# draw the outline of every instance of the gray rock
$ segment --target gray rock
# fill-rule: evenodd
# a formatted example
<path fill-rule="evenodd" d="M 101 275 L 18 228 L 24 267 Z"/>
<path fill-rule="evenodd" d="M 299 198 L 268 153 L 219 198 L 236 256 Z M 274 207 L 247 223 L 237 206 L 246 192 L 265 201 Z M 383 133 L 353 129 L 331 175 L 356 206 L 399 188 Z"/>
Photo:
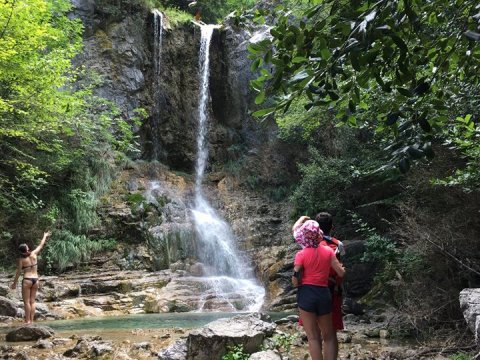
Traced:
<path fill-rule="evenodd" d="M 228 346 L 242 345 L 247 353 L 252 353 L 258 351 L 263 342 L 266 337 L 272 335 L 276 327 L 274 323 L 263 321 L 261 314 L 254 314 L 237 316 L 227 319 L 220 319 L 212 322 L 197 330 L 192 331 L 188 336 L 187 340 L 188 350 L 187 359 L 204 360 L 220 360 L 227 352 Z"/>
<path fill-rule="evenodd" d="M 16 303 L 13 301 L 6 298 L 7 297 L 0 296 L 0 315 L 5 316 L 15 317 L 17 314 L 18 307 Z"/>
<path fill-rule="evenodd" d="M 4 297 L 8 297 L 10 293 L 10 290 L 8 286 L 6 285 L 0 284 L 0 296 Z"/>
<path fill-rule="evenodd" d="M 113 348 L 112 343 L 108 341 L 104 341 L 100 340 L 102 338 L 95 337 L 93 338 L 83 338 L 79 339 L 75 347 L 64 352 L 64 357 L 76 357 L 80 355 L 84 355 L 88 357 L 96 357 L 105 355 L 113 352 Z"/>
<path fill-rule="evenodd" d="M 25 351 L 19 351 L 21 352 L 17 352 L 14 356 L 13 359 L 18 360 L 29 360 L 31 359 Z"/>
<path fill-rule="evenodd" d="M 142 342 L 140 343 L 134 343 L 133 346 L 134 349 L 138 349 L 149 350 L 151 347 L 151 343 L 147 342 Z"/>
<path fill-rule="evenodd" d="M 478 346 L 480 343 L 480 288 L 468 288 L 462 290 L 459 295 L 460 307 L 462 311 L 468 326 L 475 336 L 475 340 Z"/>
<path fill-rule="evenodd" d="M 279 324 L 295 323 L 299 321 L 299 316 L 297 315 L 290 315 L 288 316 L 275 321 L 275 323 L 281 325 Z"/>
<path fill-rule="evenodd" d="M 35 345 L 33 346 L 34 348 L 45 349 L 52 349 L 54 345 L 53 342 L 51 342 L 47 340 L 43 339 L 39 339 Z"/>
<path fill-rule="evenodd" d="M 175 342 L 169 347 L 161 350 L 161 351 L 157 353 L 158 359 L 159 360 L 186 360 L 187 358 L 187 341 L 186 339 L 182 339 Z"/>
<path fill-rule="evenodd" d="M 364 306 L 360 304 L 355 300 L 351 298 L 348 297 L 344 299 L 342 307 L 343 312 L 346 314 L 362 315 L 365 313 Z"/>
<path fill-rule="evenodd" d="M 49 327 L 45 326 L 33 325 L 29 325 L 27 326 L 22 326 L 11 331 L 7 333 L 6 338 L 7 341 L 11 342 L 30 341 L 34 341 L 39 339 L 43 339 L 51 337 L 54 335 L 54 330 Z"/>
<path fill-rule="evenodd" d="M 352 339 L 352 335 L 350 333 L 344 332 L 337 332 L 337 336 L 339 344 L 340 343 L 351 343 Z"/>
<path fill-rule="evenodd" d="M 272 350 L 265 350 L 267 351 L 263 351 L 252 354 L 249 358 L 249 360 L 282 360 L 282 358 L 279 354 Z"/>
<path fill-rule="evenodd" d="M 0 316 L 0 323 L 4 324 L 13 322 L 15 319 L 14 317 L 4 316 Z"/>

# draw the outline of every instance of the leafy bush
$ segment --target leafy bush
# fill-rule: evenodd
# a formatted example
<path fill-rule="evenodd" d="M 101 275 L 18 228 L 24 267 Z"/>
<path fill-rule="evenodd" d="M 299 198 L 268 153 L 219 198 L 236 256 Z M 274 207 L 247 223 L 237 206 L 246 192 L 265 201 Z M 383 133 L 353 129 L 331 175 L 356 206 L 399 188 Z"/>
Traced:
<path fill-rule="evenodd" d="M 379 296 L 383 296 L 390 301 L 392 298 L 394 303 L 402 297 L 398 295 L 402 290 L 398 282 L 405 282 L 409 283 L 421 272 L 426 275 L 425 267 L 426 263 L 421 254 L 413 248 L 405 246 L 401 247 L 391 239 L 385 236 L 378 234 L 376 230 L 366 224 L 357 214 L 351 213 L 352 221 L 358 227 L 357 232 L 365 237 L 365 251 L 361 260 L 367 262 L 375 263 L 378 267 L 378 271 L 374 279 L 374 285 L 366 299 L 369 300 Z"/>
<path fill-rule="evenodd" d="M 227 347 L 228 351 L 223 357 L 222 355 L 222 360 L 248 360 L 249 358 L 249 354 L 245 353 L 244 350 L 243 345 L 237 345 L 233 346 Z"/>
<path fill-rule="evenodd" d="M 312 155 L 310 163 L 298 166 L 302 175 L 302 179 L 299 185 L 295 190 L 292 196 L 292 200 L 296 208 L 298 214 L 315 214 L 321 209 L 342 209 L 343 205 L 342 194 L 352 181 L 352 168 L 347 160 L 332 158 L 326 158 L 313 148 L 309 148 Z"/>
<path fill-rule="evenodd" d="M 190 20 L 197 11 L 200 12 L 201 20 L 207 23 L 217 23 L 222 21 L 226 15 L 238 9 L 246 9 L 254 6 L 256 2 L 253 0 L 200 0 L 187 2 L 182 0 L 161 0 L 165 8 L 178 8 L 184 11 L 188 11 L 190 14 Z"/>
<path fill-rule="evenodd" d="M 105 250 L 113 250 L 116 246 L 116 241 L 111 239 L 90 240 L 84 235 L 76 235 L 67 230 L 61 230 L 52 234 L 52 238 L 48 241 L 43 256 L 46 263 L 46 268 L 47 272 L 51 272 L 54 269 L 61 271 L 65 270 L 69 266 L 75 266 L 89 259 L 92 254 Z"/>
<path fill-rule="evenodd" d="M 298 337 L 296 334 L 291 334 L 281 333 L 275 335 L 271 338 L 272 344 L 274 349 L 277 349 L 283 352 L 289 353 L 294 340 Z"/>

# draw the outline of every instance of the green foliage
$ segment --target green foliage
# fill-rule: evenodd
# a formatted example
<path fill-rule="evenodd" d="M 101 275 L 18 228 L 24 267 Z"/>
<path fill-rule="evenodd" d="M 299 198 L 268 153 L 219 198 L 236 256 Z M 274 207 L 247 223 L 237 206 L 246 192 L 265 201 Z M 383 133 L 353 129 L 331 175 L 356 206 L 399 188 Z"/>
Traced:
<path fill-rule="evenodd" d="M 165 6 L 174 7 L 178 7 L 183 10 L 189 11 L 192 15 L 199 12 L 202 21 L 206 23 L 217 23 L 222 21 L 226 15 L 236 10 L 250 8 L 254 6 L 256 2 L 253 0 L 201 0 L 191 1 L 186 8 L 181 8 L 186 2 L 175 0 L 166 0 L 164 1 Z"/>
<path fill-rule="evenodd" d="M 59 159 L 58 154 L 63 145 L 59 135 L 71 130 L 69 106 L 77 101 L 75 97 L 69 90 L 70 81 L 75 80 L 75 74 L 70 71 L 70 60 L 81 50 L 81 21 L 71 20 L 65 15 L 72 9 L 68 1 L 21 0 L 12 2 L 8 1 L 0 4 L 0 81 L 0 151 L 2 155 L 0 162 L 0 205 L 4 208 L 14 208 L 23 211 L 34 211 L 44 205 L 43 201 L 33 194 L 47 183 L 49 176 L 48 169 L 58 164 Z"/>
<path fill-rule="evenodd" d="M 248 46 L 254 62 L 252 71 L 260 69 L 260 76 L 252 82 L 252 87 L 258 92 L 257 103 L 261 104 L 271 95 L 275 96 L 275 105 L 255 112 L 258 117 L 266 116 L 277 111 L 286 111 L 298 99 L 309 98 L 304 107 L 307 111 L 317 107 L 334 109 L 336 123 L 371 128 L 385 140 L 384 148 L 391 156 L 385 167 L 397 167 L 402 172 L 408 171 L 412 163 L 432 158 L 434 154 L 432 143 L 439 139 L 453 140 L 458 134 L 461 141 L 472 139 L 469 131 L 463 132 L 464 126 L 456 122 L 455 118 L 478 113 L 479 107 L 470 94 L 478 92 L 480 56 L 477 2 L 472 0 L 426 1 L 362 1 L 329 0 L 315 3 L 299 17 L 292 16 L 292 5 L 280 5 L 275 10 L 276 16 L 269 9 L 256 10 L 256 17 L 271 16 L 275 24 L 270 32 L 273 37 Z M 478 152 L 470 152 L 475 144 L 464 147 L 457 142 L 454 146 L 461 151 L 469 163 L 456 178 L 463 179 L 465 174 L 475 173 L 473 179 L 478 182 Z M 263 63 L 273 63 L 273 72 L 261 68 Z M 473 118 L 474 128 L 479 119 Z"/>
<path fill-rule="evenodd" d="M 365 237 L 365 252 L 361 260 L 367 262 L 371 262 L 377 264 L 379 270 L 375 277 L 375 285 L 372 290 L 369 297 L 374 297 L 378 295 L 383 295 L 387 298 L 393 298 L 395 303 L 394 293 L 399 290 L 397 281 L 411 281 L 421 272 L 426 276 L 425 266 L 426 262 L 420 253 L 413 248 L 405 247 L 401 247 L 391 239 L 385 236 L 378 234 L 376 230 L 368 225 L 355 213 L 351 213 L 352 222 L 356 224 L 358 228 L 357 232 Z"/>
<path fill-rule="evenodd" d="M 275 349 L 279 350 L 283 352 L 289 353 L 292 345 L 295 340 L 296 338 L 297 340 L 297 335 L 295 334 L 279 333 L 281 334 L 276 334 L 271 338 L 271 342 L 270 345 L 271 345 L 273 349 Z"/>
<path fill-rule="evenodd" d="M 454 354 L 449 357 L 450 360 L 471 360 L 474 358 L 471 355 L 461 352 L 459 353 Z"/>
<path fill-rule="evenodd" d="M 246 178 L 245 183 L 249 188 L 253 190 L 258 189 L 259 185 L 260 187 L 261 182 L 260 178 L 257 175 L 253 174 L 251 175 L 250 175 Z"/>
<path fill-rule="evenodd" d="M 274 201 L 278 202 L 282 201 L 288 197 L 292 194 L 292 187 L 284 186 L 278 186 L 274 187 L 269 187 L 265 190 L 268 197 L 269 198 Z"/>
<path fill-rule="evenodd" d="M 174 27 L 180 24 L 186 23 L 192 20 L 192 15 L 187 12 L 174 7 L 167 7 L 162 9 L 162 10 L 166 15 L 171 25 Z"/>
<path fill-rule="evenodd" d="M 68 1 L 32 0 L 0 3 L 0 103 L 0 151 L 2 155 L 0 162 L 0 208 L 9 216 L 14 217 L 19 214 L 32 216 L 45 206 L 52 189 L 73 190 L 67 197 L 73 201 L 71 208 L 86 208 L 93 200 L 88 188 L 72 186 L 66 189 L 65 184 L 69 182 L 69 177 L 92 159 L 104 157 L 106 153 L 117 151 L 132 153 L 136 151 L 132 129 L 146 113 L 140 109 L 130 120 L 122 117 L 116 105 L 92 94 L 93 87 L 99 84 L 99 78 L 80 69 L 72 70 L 71 60 L 82 48 L 82 26 L 79 20 L 70 20 L 67 16 L 72 7 Z M 96 173 L 94 165 L 85 171 Z"/>
<path fill-rule="evenodd" d="M 305 111 L 304 107 L 308 102 L 308 98 L 299 98 L 292 102 L 292 104 L 287 112 L 283 114 L 278 114 L 275 119 L 279 127 L 279 137 L 285 141 L 295 143 L 307 143 L 310 141 L 315 140 L 322 126 L 328 118 L 328 115 L 319 109 L 313 109 L 309 112 Z"/>
<path fill-rule="evenodd" d="M 228 352 L 224 355 L 222 356 L 222 360 L 248 360 L 250 355 L 244 352 L 244 350 L 243 345 L 237 345 L 233 346 L 227 347 Z"/>
<path fill-rule="evenodd" d="M 127 202 L 132 205 L 137 206 L 142 203 L 146 201 L 145 197 L 140 193 L 129 193 L 131 194 L 127 194 L 126 199 Z"/>
<path fill-rule="evenodd" d="M 61 271 L 65 270 L 69 266 L 76 266 L 89 259 L 92 254 L 102 251 L 115 249 L 117 241 L 110 239 L 89 240 L 85 235 L 76 235 L 67 230 L 61 230 L 53 233 L 51 238 L 47 244 L 44 252 L 42 255 L 46 263 L 46 271 L 50 272 L 54 269 Z"/>
<path fill-rule="evenodd" d="M 433 180 L 435 184 L 451 186 L 460 186 L 465 190 L 469 192 L 475 189 L 480 182 L 480 142 L 478 141 L 480 137 L 480 122 L 474 120 L 471 114 L 464 117 L 457 117 L 455 123 L 446 130 L 446 145 L 462 154 L 466 164 L 463 168 L 456 169 L 453 175 L 440 179 Z"/>
<path fill-rule="evenodd" d="M 346 160 L 335 158 L 328 158 L 323 156 L 315 149 L 312 146 L 309 150 L 311 155 L 309 164 L 299 166 L 302 176 L 302 180 L 294 192 L 291 199 L 297 210 L 297 214 L 316 214 L 321 209 L 341 210 L 343 207 L 342 192 L 350 185 L 352 180 L 351 171 L 352 171 L 351 164 Z"/>

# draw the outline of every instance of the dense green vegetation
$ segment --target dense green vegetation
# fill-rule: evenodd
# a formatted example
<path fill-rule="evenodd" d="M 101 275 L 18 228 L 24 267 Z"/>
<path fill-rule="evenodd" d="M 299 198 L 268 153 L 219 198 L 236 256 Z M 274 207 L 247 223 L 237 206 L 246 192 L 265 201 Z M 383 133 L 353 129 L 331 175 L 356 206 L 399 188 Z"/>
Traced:
<path fill-rule="evenodd" d="M 459 289 L 480 284 L 478 230 L 480 166 L 478 82 L 478 9 L 473 1 L 429 1 L 409 0 L 351 1 L 341 0 L 265 2 L 260 5 L 248 0 L 183 1 L 179 0 L 103 0 L 99 5 L 101 16 L 110 19 L 122 16 L 122 10 L 161 8 L 176 22 L 190 21 L 196 13 L 203 22 L 219 22 L 229 11 L 258 6 L 252 10 L 236 12 L 237 24 L 273 22 L 270 39 L 251 45 L 252 69 L 261 75 L 251 84 L 258 93 L 256 115 L 276 120 L 281 145 L 293 150 L 295 163 L 259 162 L 243 144 L 229 147 L 230 163 L 215 165 L 240 177 L 251 191 L 261 188 L 275 200 L 291 202 L 294 209 L 292 217 L 327 210 L 335 215 L 336 234 L 343 238 L 359 237 L 365 240 L 365 261 L 374 261 L 379 268 L 376 285 L 365 301 L 370 303 L 390 298 L 396 308 L 407 314 L 414 331 L 458 325 L 459 313 L 457 302 Z M 82 25 L 66 15 L 72 9 L 66 0 L 19 0 L 0 3 L 0 227 L 0 247 L 10 249 L 2 254 L 1 263 L 10 265 L 16 242 L 33 242 L 44 228 L 56 229 L 43 255 L 48 271 L 60 271 L 79 264 L 96 252 L 116 247 L 116 240 L 99 236 L 101 221 L 97 212 L 100 197 L 107 191 L 119 167 L 137 150 L 132 126 L 146 113 L 138 111 L 138 118 L 122 119 L 115 105 L 94 95 L 97 76 L 81 68 L 72 68 L 72 60 L 81 50 Z M 134 211 L 145 199 L 138 193 L 123 198 Z M 243 349 L 236 347 L 225 356 L 243 356 Z M 276 155 L 285 149 L 272 148 L 270 155 Z M 261 167 L 262 175 L 256 174 L 254 166 Z M 289 339 L 278 339 L 286 347 Z"/>
<path fill-rule="evenodd" d="M 476 1 L 455 0 L 445 1 L 356 1 L 329 0 L 311 2 L 313 6 L 296 18 L 292 17 L 291 6 L 280 5 L 275 9 L 274 26 L 271 31 L 272 38 L 249 46 L 255 58 L 254 68 L 260 67 L 264 62 L 274 64 L 274 72 L 261 70 L 261 75 L 251 84 L 259 92 L 256 103 L 261 103 L 275 95 L 275 102 L 256 113 L 262 117 L 277 111 L 286 111 L 298 97 L 309 99 L 304 106 L 306 111 L 319 107 L 334 109 L 335 123 L 367 128 L 382 136 L 382 146 L 391 155 L 384 167 L 397 167 L 403 172 L 407 172 L 412 163 L 433 158 L 436 144 L 445 143 L 464 159 L 453 173 L 445 174 L 444 184 L 462 184 L 467 188 L 478 184 L 478 140 L 479 128 L 477 115 L 478 103 L 471 95 L 478 90 L 480 52 Z M 256 21 L 264 21 L 264 16 L 273 17 L 273 9 L 255 10 Z"/>
<path fill-rule="evenodd" d="M 459 289 L 479 284 L 478 247 L 475 234 L 480 228 L 476 215 L 478 211 L 480 107 L 475 95 L 478 90 L 480 53 L 478 26 L 478 2 L 462 0 L 438 1 L 395 0 L 363 1 L 326 0 L 274 2 L 268 6 L 237 14 L 237 24 L 272 24 L 271 37 L 249 46 L 253 70 L 260 75 L 250 83 L 257 92 L 255 117 L 277 121 L 282 140 L 293 144 L 305 154 L 297 158 L 301 177 L 290 198 L 295 206 L 295 215 L 306 214 L 312 216 L 322 209 L 336 214 L 336 234 L 343 238 L 365 238 L 366 253 L 363 261 L 374 261 L 379 267 L 376 284 L 364 301 L 378 305 L 387 302 L 409 319 L 401 325 L 410 334 L 430 335 L 444 326 L 454 328 L 464 321 L 457 306 Z"/>
<path fill-rule="evenodd" d="M 82 50 L 82 26 L 79 20 L 72 20 L 66 14 L 72 9 L 69 1 L 29 0 L 4 2 L 0 4 L 0 153 L 0 225 L 4 228 L 23 229 L 22 233 L 11 233 L 3 230 L 0 246 L 12 249 L 15 242 L 29 242 L 37 238 L 41 228 L 53 227 L 62 228 L 62 232 L 54 232 L 50 244 L 53 248 L 61 243 L 66 234 L 76 239 L 77 249 L 88 243 L 86 235 L 96 224 L 96 203 L 99 195 L 106 190 L 114 171 L 116 161 L 132 151 L 133 135 L 130 125 L 138 119 L 130 119 L 130 123 L 121 119 L 115 106 L 104 99 L 94 96 L 92 90 L 97 82 L 95 75 L 80 68 L 74 69 L 70 60 Z M 2 261 L 3 265 L 11 252 L 7 250 Z M 89 246 L 98 250 L 99 246 Z"/>

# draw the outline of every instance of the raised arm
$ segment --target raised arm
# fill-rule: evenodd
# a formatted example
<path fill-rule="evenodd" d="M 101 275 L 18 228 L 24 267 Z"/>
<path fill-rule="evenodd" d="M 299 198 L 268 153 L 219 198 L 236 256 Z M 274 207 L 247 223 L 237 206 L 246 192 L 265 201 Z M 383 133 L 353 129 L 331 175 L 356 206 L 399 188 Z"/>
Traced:
<path fill-rule="evenodd" d="M 344 277 L 345 273 L 345 269 L 344 267 L 339 261 L 336 257 L 337 256 L 332 256 L 331 261 L 331 266 L 335 271 L 339 277 Z"/>
<path fill-rule="evenodd" d="M 17 259 L 17 267 L 15 276 L 13 282 L 10 287 L 12 290 L 16 289 L 17 284 L 19 276 L 20 276 L 22 269 L 21 260 L 19 259 Z"/>
<path fill-rule="evenodd" d="M 51 233 L 49 230 L 48 232 L 44 232 L 43 237 L 40 243 L 31 253 L 31 254 L 38 255 L 38 253 L 42 250 L 47 239 L 51 234 Z"/>
<path fill-rule="evenodd" d="M 292 228 L 292 232 L 293 231 L 297 230 L 295 229 L 301 226 L 304 222 L 310 219 L 308 216 L 301 216 L 296 222 L 293 226 Z"/>

